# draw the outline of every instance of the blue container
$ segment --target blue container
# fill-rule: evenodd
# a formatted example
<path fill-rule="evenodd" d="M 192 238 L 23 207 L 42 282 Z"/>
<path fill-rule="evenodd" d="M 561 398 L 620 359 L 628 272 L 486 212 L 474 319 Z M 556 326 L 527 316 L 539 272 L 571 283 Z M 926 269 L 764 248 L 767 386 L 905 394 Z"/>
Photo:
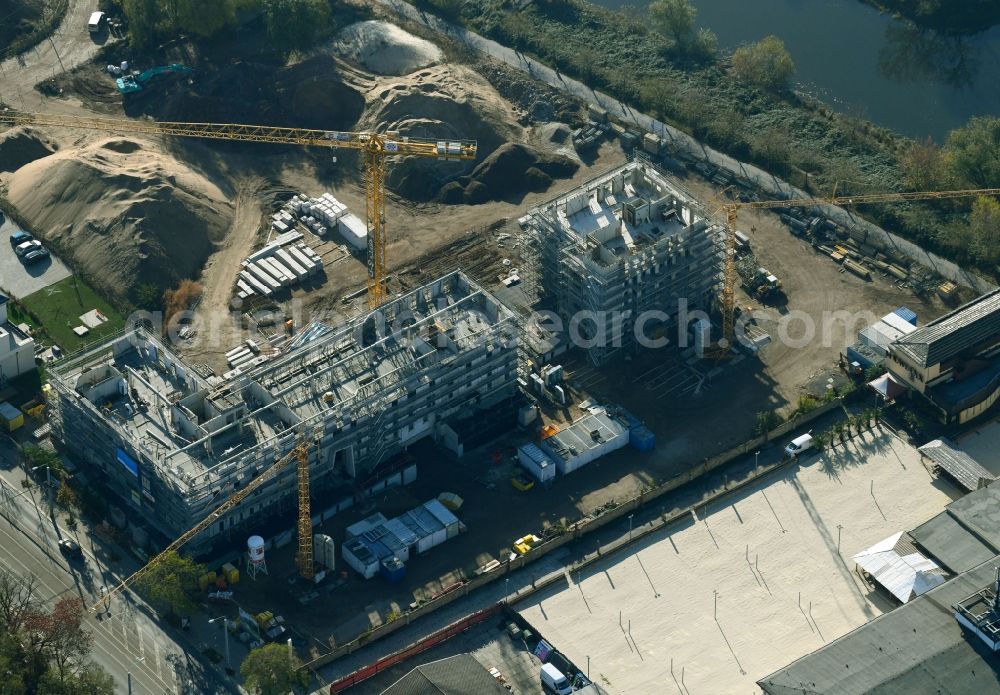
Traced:
<path fill-rule="evenodd" d="M 633 448 L 641 452 L 647 452 L 655 449 L 655 434 L 644 425 L 641 425 L 630 430 L 629 438 L 630 444 Z"/>
<path fill-rule="evenodd" d="M 893 313 L 900 317 L 915 327 L 917 324 L 917 314 L 908 308 L 906 307 L 898 307 Z"/>
<path fill-rule="evenodd" d="M 391 583 L 399 582 L 405 575 L 405 564 L 395 556 L 391 556 L 383 559 L 380 563 L 379 572 L 385 579 Z"/>

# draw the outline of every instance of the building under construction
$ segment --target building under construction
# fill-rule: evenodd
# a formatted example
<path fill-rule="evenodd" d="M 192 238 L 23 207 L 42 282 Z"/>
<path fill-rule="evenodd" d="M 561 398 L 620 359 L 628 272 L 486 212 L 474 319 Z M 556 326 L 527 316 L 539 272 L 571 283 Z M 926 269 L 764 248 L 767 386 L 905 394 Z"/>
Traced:
<path fill-rule="evenodd" d="M 136 328 L 60 363 L 49 372 L 53 388 L 53 433 L 123 499 L 125 504 L 168 537 L 179 535 L 288 452 L 303 438 L 310 440 L 312 492 L 365 480 L 378 464 L 422 437 L 456 438 L 447 423 L 458 416 L 466 418 L 509 398 L 516 390 L 516 328 L 511 311 L 461 273 L 454 272 L 292 349 L 279 358 L 227 379 L 201 377 L 153 335 Z M 291 466 L 205 532 L 206 539 L 295 506 L 296 470 Z"/>
<path fill-rule="evenodd" d="M 650 164 L 636 161 L 595 179 L 568 194 L 533 209 L 519 221 L 536 245 L 542 302 L 555 306 L 573 340 L 584 343 L 594 364 L 602 364 L 617 353 L 634 347 L 636 322 L 642 313 L 655 310 L 666 313 L 642 325 L 647 336 L 675 324 L 682 299 L 690 310 L 708 308 L 721 282 L 723 234 L 721 228 L 710 223 L 699 203 Z"/>

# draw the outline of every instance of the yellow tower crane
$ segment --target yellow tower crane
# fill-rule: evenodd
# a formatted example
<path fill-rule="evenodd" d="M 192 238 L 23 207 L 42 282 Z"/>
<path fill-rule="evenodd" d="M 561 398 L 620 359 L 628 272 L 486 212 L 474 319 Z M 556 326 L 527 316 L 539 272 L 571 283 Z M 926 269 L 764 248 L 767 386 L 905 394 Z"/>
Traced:
<path fill-rule="evenodd" d="M 215 523 L 244 499 L 264 484 L 273 479 L 293 461 L 297 462 L 300 482 L 304 473 L 308 482 L 308 465 L 309 443 L 301 443 L 244 487 L 233 494 L 202 520 L 172 542 L 162 551 L 141 568 L 102 595 L 101 599 L 89 607 L 90 612 L 96 612 L 100 606 L 106 604 L 113 597 L 122 593 L 138 580 L 152 572 L 164 559 L 167 555 L 181 548 L 202 531 Z M 296 561 L 302 575 L 309 579 L 313 579 L 312 554 L 312 531 L 308 503 L 308 483 L 307 481 L 305 516 L 308 525 L 303 528 L 301 521 L 302 508 L 300 503 L 299 546 Z M 308 554 L 303 553 L 303 535 L 308 539 Z M 308 572 L 302 570 L 308 561 Z"/>
<path fill-rule="evenodd" d="M 724 276 L 722 299 L 723 335 L 715 355 L 724 358 L 735 344 L 735 286 L 737 281 L 735 264 L 736 244 L 736 224 L 739 211 L 746 209 L 776 209 L 822 205 L 833 205 L 838 206 L 877 203 L 964 198 L 984 196 L 1000 196 L 1000 188 L 931 191 L 832 196 L 828 198 L 814 198 L 742 202 L 738 201 L 728 202 L 721 206 L 726 215 L 725 228 L 725 243 Z"/>
<path fill-rule="evenodd" d="M 402 136 L 397 133 L 349 132 L 237 124 L 194 123 L 100 118 L 0 111 L 0 124 L 64 127 L 124 134 L 163 135 L 220 140 L 302 145 L 309 147 L 336 148 L 358 150 L 363 153 L 368 239 L 368 305 L 373 309 L 384 303 L 387 298 L 386 232 L 385 223 L 385 185 L 386 159 L 396 156 L 410 156 L 448 160 L 473 160 L 477 154 L 477 142 L 469 140 L 440 140 Z"/>

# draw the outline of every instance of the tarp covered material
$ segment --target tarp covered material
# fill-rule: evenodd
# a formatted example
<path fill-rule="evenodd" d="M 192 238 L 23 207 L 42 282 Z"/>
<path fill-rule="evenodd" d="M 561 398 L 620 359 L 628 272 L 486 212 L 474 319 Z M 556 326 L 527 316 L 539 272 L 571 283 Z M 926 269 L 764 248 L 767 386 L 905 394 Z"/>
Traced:
<path fill-rule="evenodd" d="M 904 603 L 943 583 L 946 579 L 938 565 L 932 561 L 915 552 L 904 555 L 900 555 L 896 548 L 904 532 L 898 532 L 854 556 L 853 561 L 900 601 Z"/>
<path fill-rule="evenodd" d="M 867 383 L 869 387 L 888 401 L 892 401 L 906 392 L 906 387 L 898 382 L 888 373 Z"/>

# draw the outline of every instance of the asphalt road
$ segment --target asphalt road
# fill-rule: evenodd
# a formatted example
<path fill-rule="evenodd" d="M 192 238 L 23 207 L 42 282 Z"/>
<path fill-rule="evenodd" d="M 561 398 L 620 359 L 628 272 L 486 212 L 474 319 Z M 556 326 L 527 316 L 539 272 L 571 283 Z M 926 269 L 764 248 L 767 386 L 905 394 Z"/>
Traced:
<path fill-rule="evenodd" d="M 23 298 L 69 276 L 71 272 L 63 262 L 53 255 L 43 261 L 30 265 L 24 265 L 16 255 L 9 242 L 10 235 L 20 229 L 4 215 L 3 222 L 0 226 L 0 289 L 11 294 L 16 298 Z"/>
<path fill-rule="evenodd" d="M 80 596 L 89 607 L 99 601 L 101 585 L 113 586 L 119 579 L 101 559 L 107 552 L 83 533 L 75 534 L 65 529 L 57 532 L 80 541 L 84 554 L 84 559 L 69 561 L 58 550 L 56 528 L 41 504 L 41 489 L 19 495 L 23 490 L 16 482 L 22 478 L 21 471 L 14 469 L 13 448 L 5 439 L 0 445 L 0 463 L 5 472 L 0 482 L 6 489 L 6 495 L 0 490 L 0 545 L 5 550 L 0 555 L 0 566 L 19 574 L 37 578 L 39 596 L 47 606 L 65 595 Z M 115 681 L 117 692 L 127 693 L 130 673 L 133 693 L 211 693 L 232 691 L 219 681 L 219 673 L 177 642 L 146 614 L 145 610 L 128 599 L 117 597 L 111 601 L 110 612 L 99 617 L 88 616 L 86 623 L 95 638 L 91 658 L 110 673 Z"/>

